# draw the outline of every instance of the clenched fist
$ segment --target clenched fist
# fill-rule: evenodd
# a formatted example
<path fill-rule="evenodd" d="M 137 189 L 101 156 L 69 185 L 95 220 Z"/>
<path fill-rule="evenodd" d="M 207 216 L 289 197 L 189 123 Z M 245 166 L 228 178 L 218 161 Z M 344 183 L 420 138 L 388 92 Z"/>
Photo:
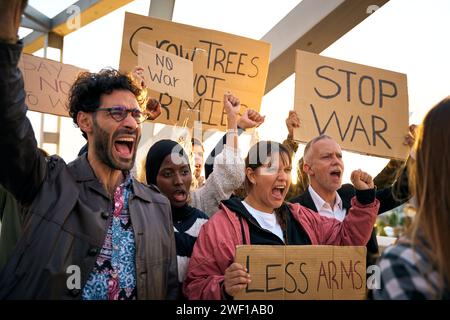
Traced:
<path fill-rule="evenodd" d="M 255 128 L 262 124 L 265 120 L 265 116 L 261 116 L 258 112 L 252 109 L 246 109 L 243 115 L 239 118 L 238 123 L 238 127 L 242 128 L 243 129 Z"/>
<path fill-rule="evenodd" d="M 286 120 L 286 124 L 288 131 L 288 136 L 289 138 L 293 138 L 294 128 L 300 128 L 301 122 L 300 124 L 300 119 L 299 119 L 297 114 L 296 111 L 289 111 L 289 115 L 287 119 Z"/>
<path fill-rule="evenodd" d="M 367 173 L 359 169 L 354 171 L 353 171 L 351 175 L 351 181 L 354 186 L 357 190 L 362 190 L 373 189 L 374 187 L 374 183 L 372 177 Z"/>
<path fill-rule="evenodd" d="M 27 0 L 0 0 L 0 19 L 1 23 L 0 34 L 0 40 L 13 44 L 17 42 L 18 38 L 17 36 L 20 24 L 22 14 L 27 6 Z"/>
<path fill-rule="evenodd" d="M 223 104 L 224 102 L 224 109 L 228 116 L 232 115 L 235 116 L 239 113 L 241 105 L 240 102 L 239 98 L 235 96 L 229 92 L 228 92 L 224 94 Z"/>

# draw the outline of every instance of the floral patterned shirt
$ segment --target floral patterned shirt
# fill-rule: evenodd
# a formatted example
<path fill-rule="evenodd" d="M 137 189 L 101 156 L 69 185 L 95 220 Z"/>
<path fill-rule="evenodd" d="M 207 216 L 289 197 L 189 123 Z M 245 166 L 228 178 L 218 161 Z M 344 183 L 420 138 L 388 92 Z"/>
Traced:
<path fill-rule="evenodd" d="M 120 300 L 137 299 L 136 276 L 135 253 L 136 251 L 134 234 L 130 217 L 128 203 L 129 197 L 132 192 L 132 181 L 131 176 L 128 176 L 123 183 L 116 188 L 114 195 L 114 203 L 113 216 L 102 248 L 98 256 L 94 267 L 83 290 L 82 298 L 85 300 Z"/>

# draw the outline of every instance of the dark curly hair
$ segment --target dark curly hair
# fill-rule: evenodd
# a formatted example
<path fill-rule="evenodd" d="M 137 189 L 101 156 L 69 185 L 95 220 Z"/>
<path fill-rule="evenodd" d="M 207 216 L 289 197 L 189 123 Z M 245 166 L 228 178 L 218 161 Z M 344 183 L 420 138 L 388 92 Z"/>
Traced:
<path fill-rule="evenodd" d="M 77 125 L 77 116 L 79 111 L 88 112 L 94 112 L 100 105 L 100 97 L 104 94 L 109 94 L 116 90 L 128 90 L 135 95 L 141 108 L 145 105 L 145 93 L 141 88 L 138 83 L 136 83 L 130 75 L 120 73 L 120 72 L 114 69 L 103 69 L 97 73 L 84 72 L 79 74 L 71 88 L 69 93 L 68 106 L 69 113 L 72 118 L 75 125 Z M 87 135 L 83 132 L 83 137 L 87 138 Z"/>

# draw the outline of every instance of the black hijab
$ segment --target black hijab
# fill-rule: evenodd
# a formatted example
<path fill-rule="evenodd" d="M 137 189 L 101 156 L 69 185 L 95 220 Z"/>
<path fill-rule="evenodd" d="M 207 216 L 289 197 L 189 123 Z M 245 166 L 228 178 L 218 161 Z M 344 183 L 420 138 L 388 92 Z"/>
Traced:
<path fill-rule="evenodd" d="M 189 164 L 189 159 L 186 153 L 180 144 L 176 142 L 171 140 L 165 139 L 166 140 L 161 140 L 152 145 L 147 154 L 145 168 L 146 166 L 146 175 L 147 183 L 157 185 L 156 180 L 160 167 L 166 156 L 172 153 L 177 153 L 186 159 Z"/>

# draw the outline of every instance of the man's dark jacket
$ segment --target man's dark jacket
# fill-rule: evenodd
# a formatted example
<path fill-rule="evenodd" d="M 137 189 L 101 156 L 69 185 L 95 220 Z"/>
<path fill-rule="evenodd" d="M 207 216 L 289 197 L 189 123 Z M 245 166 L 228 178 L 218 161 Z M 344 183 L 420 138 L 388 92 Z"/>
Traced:
<path fill-rule="evenodd" d="M 408 184 L 408 177 L 407 172 L 404 168 L 398 180 L 390 187 L 379 190 L 376 191 L 376 197 L 380 202 L 380 208 L 377 214 L 381 214 L 399 206 L 406 202 L 410 198 Z M 355 188 L 350 184 L 344 184 L 337 191 L 342 200 L 343 208 L 345 208 L 347 213 L 351 205 L 351 200 L 355 195 Z M 308 189 L 304 193 L 290 200 L 291 203 L 298 203 L 316 212 L 318 211 Z M 371 237 L 367 245 L 367 252 L 369 256 L 378 254 L 378 246 L 375 229 L 374 229 Z M 373 263 L 373 259 L 369 259 L 368 262 Z"/>
<path fill-rule="evenodd" d="M 82 290 L 93 268 L 98 255 L 104 243 L 108 227 L 111 223 L 113 202 L 97 179 L 84 154 L 68 165 L 59 157 L 44 158 L 38 151 L 31 124 L 26 117 L 25 93 L 21 74 L 17 66 L 22 48 L 21 44 L 13 45 L 0 43 L 0 149 L 2 153 L 0 160 L 0 184 L 10 191 L 19 202 L 30 207 L 24 221 L 23 234 L 5 267 L 0 272 L 0 299 L 80 299 Z M 178 292 L 176 254 L 169 201 L 154 188 L 141 184 L 133 179 L 129 207 L 135 237 L 136 251 L 136 274 L 137 294 L 139 299 L 158 299 L 175 298 Z M 76 281 L 69 277 L 75 274 L 77 266 L 81 270 L 81 287 L 76 289 Z"/>

